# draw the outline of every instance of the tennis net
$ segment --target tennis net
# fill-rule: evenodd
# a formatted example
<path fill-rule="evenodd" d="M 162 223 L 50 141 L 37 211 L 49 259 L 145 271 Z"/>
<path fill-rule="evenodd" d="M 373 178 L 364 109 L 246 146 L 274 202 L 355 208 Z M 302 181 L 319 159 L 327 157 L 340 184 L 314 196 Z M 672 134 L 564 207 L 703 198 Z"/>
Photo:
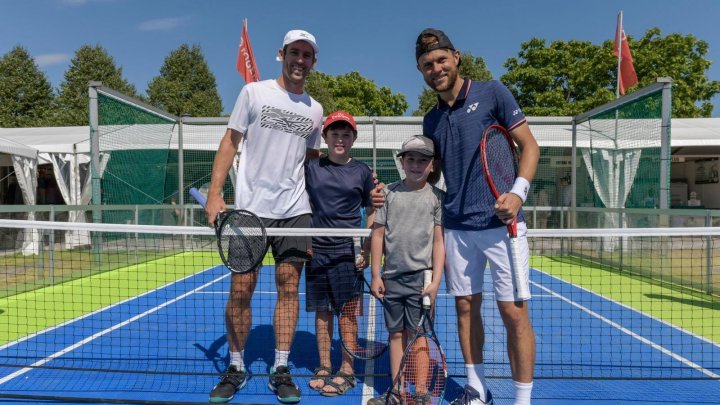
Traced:
<path fill-rule="evenodd" d="M 81 384 L 67 373 L 101 374 L 107 389 L 159 391 L 156 380 L 119 377 L 129 375 L 217 376 L 226 366 L 225 307 L 231 274 L 221 265 L 212 228 L 40 222 L 0 220 L 0 235 L 10 235 L 39 245 L 38 255 L 23 255 L 22 250 L 1 252 L 0 261 L 0 392 L 27 391 L 28 376 L 50 376 L 41 384 L 51 393 L 54 383 Z M 720 229 L 714 228 L 530 230 L 531 317 L 537 337 L 536 379 L 720 379 Z M 244 358 L 256 374 L 264 374 L 273 358 L 273 310 L 277 298 L 272 258 L 268 254 L 259 275 L 252 301 L 252 323 Z M 485 369 L 489 378 L 510 378 L 505 331 L 495 303 L 490 276 L 487 270 L 482 314 L 485 321 Z M 299 377 L 309 377 L 318 364 L 314 315 L 305 311 L 305 284 L 301 278 L 299 320 L 290 359 Z M 450 378 L 463 379 L 466 367 L 458 343 L 454 300 L 442 291 L 436 303 L 436 329 L 447 356 Z M 355 365 L 360 379 L 386 378 L 389 368 L 386 355 L 373 361 L 373 366 Z M 292 234 L 366 236 L 367 230 L 301 230 Z M 678 280 L 692 280 L 697 289 L 681 287 Z M 333 359 L 339 359 L 340 344 L 333 344 Z M 281 235 L 289 230 L 269 229 L 269 235 Z M 182 381 L 188 391 L 199 384 Z M 198 388 L 205 395 L 208 384 Z M 132 388 L 124 387 L 132 379 Z"/>

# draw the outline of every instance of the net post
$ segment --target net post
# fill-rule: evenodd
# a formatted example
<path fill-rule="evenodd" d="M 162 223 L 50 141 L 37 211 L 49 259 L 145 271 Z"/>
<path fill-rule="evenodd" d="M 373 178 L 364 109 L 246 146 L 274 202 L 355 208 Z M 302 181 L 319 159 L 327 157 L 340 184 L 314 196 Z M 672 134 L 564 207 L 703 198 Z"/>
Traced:
<path fill-rule="evenodd" d="M 48 236 L 49 249 L 48 254 L 49 263 L 47 276 L 49 279 L 51 284 L 54 284 L 53 275 L 54 277 L 54 262 L 55 232 L 51 231 Z M 55 209 L 54 205 L 50 205 L 49 221 L 54 222 L 55 220 Z"/>
<path fill-rule="evenodd" d="M 572 124 L 572 133 L 571 156 L 571 170 L 570 189 L 571 197 L 568 215 L 568 228 L 574 228 L 576 225 L 576 209 L 575 211 L 576 203 L 577 168 L 577 119 L 573 117 Z"/>
<path fill-rule="evenodd" d="M 139 264 L 139 251 L 138 253 L 139 245 L 139 234 L 136 232 L 134 235 L 135 242 L 134 246 L 135 264 Z M 135 204 L 134 213 L 134 223 L 135 225 L 139 225 L 139 206 Z"/>
<path fill-rule="evenodd" d="M 184 120 L 185 114 L 182 114 L 177 121 L 178 129 L 178 148 L 177 153 L 178 169 L 178 185 L 177 194 L 178 192 L 177 202 L 178 206 L 184 207 L 185 201 L 184 198 L 184 161 L 183 140 Z M 184 208 L 180 210 L 180 213 L 175 224 L 184 226 L 186 225 L 185 218 L 185 213 Z M 186 238 L 184 235 L 181 240 L 182 242 L 182 248 L 184 249 L 186 245 Z M 176 212 L 174 207 L 171 207 L 171 213 Z"/>
<path fill-rule="evenodd" d="M 712 237 L 708 234 L 705 239 L 705 256 L 706 278 L 706 283 L 707 285 L 706 290 L 707 294 L 714 294 L 713 282 L 712 261 L 713 261 L 712 252 L 713 248 Z M 705 227 L 709 227 L 712 226 L 712 218 L 710 210 L 706 210 Z"/>
<path fill-rule="evenodd" d="M 178 120 L 178 194 L 178 206 L 184 207 L 185 203 L 184 196 L 184 125 L 185 116 L 186 117 L 190 116 L 187 114 L 183 114 Z M 185 221 L 184 210 L 177 222 L 184 226 L 188 224 Z"/>
<path fill-rule="evenodd" d="M 659 205 L 659 209 L 666 209 L 670 208 L 669 204 L 670 200 L 671 155 L 671 119 L 672 97 L 672 79 L 668 77 L 657 78 L 657 83 L 662 83 L 661 129 L 661 165 Z"/>
<path fill-rule="evenodd" d="M 101 181 L 99 168 L 100 164 L 99 122 L 98 91 L 98 87 L 102 87 L 102 83 L 98 81 L 90 81 L 88 84 L 89 106 L 90 149 L 91 161 L 90 160 L 91 176 L 91 204 L 98 208 L 101 204 Z M 93 256 L 95 262 L 97 266 L 101 266 L 101 258 L 100 249 L 101 243 L 99 234 L 93 233 L 91 241 Z M 93 223 L 102 223 L 101 213 L 98 209 L 93 209 L 92 214 L 92 219 Z"/>
<path fill-rule="evenodd" d="M 99 153 L 99 122 L 98 99 L 98 93 L 97 88 L 103 85 L 98 81 L 90 81 L 88 86 L 89 104 L 89 119 L 91 159 L 92 205 L 101 205 L 100 196 Z M 93 222 L 97 223 L 101 222 L 97 215 L 97 211 L 93 212 Z"/>
<path fill-rule="evenodd" d="M 377 173 L 377 132 L 376 134 L 377 126 L 377 119 L 373 118 L 372 123 L 372 170 Z"/>

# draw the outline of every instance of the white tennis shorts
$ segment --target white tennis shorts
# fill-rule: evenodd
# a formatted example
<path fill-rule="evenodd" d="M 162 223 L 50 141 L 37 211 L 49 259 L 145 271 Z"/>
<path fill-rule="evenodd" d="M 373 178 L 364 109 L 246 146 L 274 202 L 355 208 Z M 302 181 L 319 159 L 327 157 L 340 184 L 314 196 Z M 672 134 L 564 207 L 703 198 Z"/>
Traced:
<path fill-rule="evenodd" d="M 514 280 L 510 258 L 509 239 L 506 226 L 479 231 L 469 231 L 445 229 L 445 246 L 446 250 L 445 273 L 447 290 L 450 295 L 457 296 L 468 296 L 483 292 L 484 271 L 488 264 L 492 277 L 496 301 L 519 301 L 515 295 Z M 523 265 L 527 268 L 529 264 L 529 254 L 526 222 L 520 222 L 517 226 L 519 239 L 518 252 L 522 259 Z M 529 284 L 527 277 L 524 282 Z"/>

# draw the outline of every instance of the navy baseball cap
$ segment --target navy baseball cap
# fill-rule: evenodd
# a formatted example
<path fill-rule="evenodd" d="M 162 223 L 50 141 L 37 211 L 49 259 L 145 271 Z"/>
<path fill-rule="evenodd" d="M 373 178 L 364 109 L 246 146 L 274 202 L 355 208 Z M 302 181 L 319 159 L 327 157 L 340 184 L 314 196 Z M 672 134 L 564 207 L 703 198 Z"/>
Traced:
<path fill-rule="evenodd" d="M 416 61 L 424 54 L 437 49 L 448 49 L 452 51 L 456 50 L 451 41 L 443 31 L 431 28 L 427 28 L 421 32 L 416 41 Z M 423 41 L 423 38 L 434 37 L 437 41 Z"/>

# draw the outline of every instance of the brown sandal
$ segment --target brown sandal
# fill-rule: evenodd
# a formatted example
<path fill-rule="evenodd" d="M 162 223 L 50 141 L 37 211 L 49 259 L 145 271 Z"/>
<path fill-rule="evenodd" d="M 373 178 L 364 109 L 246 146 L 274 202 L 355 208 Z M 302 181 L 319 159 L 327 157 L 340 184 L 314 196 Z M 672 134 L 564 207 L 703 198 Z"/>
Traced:
<path fill-rule="evenodd" d="M 314 371 L 314 377 L 311 378 L 308 384 L 310 388 L 321 393 L 326 383 L 326 379 L 332 376 L 332 370 L 330 367 L 322 366 L 317 366 Z M 322 381 L 323 383 L 322 385 L 313 387 L 312 383 L 316 381 Z"/>
<path fill-rule="evenodd" d="M 330 392 L 322 390 L 319 391 L 321 395 L 329 397 L 333 397 L 341 395 L 345 393 L 356 386 L 357 384 L 356 378 L 354 374 L 347 374 L 339 372 L 334 376 L 330 376 L 326 377 L 325 382 L 323 388 L 328 386 L 333 388 L 336 390 L 334 392 Z M 344 380 L 340 383 L 336 383 L 333 379 L 339 377 Z"/>

